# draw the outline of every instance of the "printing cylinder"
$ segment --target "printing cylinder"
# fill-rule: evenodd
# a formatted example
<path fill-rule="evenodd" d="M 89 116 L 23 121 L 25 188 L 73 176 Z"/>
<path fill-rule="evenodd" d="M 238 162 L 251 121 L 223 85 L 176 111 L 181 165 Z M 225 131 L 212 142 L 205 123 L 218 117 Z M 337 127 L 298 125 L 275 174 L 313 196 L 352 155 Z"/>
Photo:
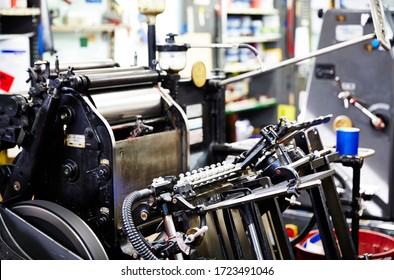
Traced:
<path fill-rule="evenodd" d="M 132 89 L 111 90 L 110 92 L 100 93 L 92 92 L 91 96 L 98 110 L 110 124 L 116 124 L 129 121 L 134 120 L 136 115 L 140 115 L 144 118 L 149 118 L 156 117 L 161 115 L 161 96 L 158 89 L 154 87 L 150 87 L 148 88 Z"/>
<path fill-rule="evenodd" d="M 74 77 L 70 79 L 71 87 L 79 91 L 82 91 L 98 89 L 139 85 L 156 83 L 160 81 L 160 76 L 158 72 L 153 70 L 146 69 L 144 70 L 135 70 L 120 72 L 110 72 L 98 73 L 86 75 L 79 75 Z"/>

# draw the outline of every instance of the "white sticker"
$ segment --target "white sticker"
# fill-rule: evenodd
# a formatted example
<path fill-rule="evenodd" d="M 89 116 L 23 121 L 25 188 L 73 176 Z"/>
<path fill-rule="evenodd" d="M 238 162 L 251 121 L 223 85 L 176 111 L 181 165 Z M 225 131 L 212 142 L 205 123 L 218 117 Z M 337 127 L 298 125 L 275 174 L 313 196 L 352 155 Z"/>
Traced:
<path fill-rule="evenodd" d="M 193 118 L 202 116 L 203 110 L 202 104 L 191 104 L 193 105 L 188 105 L 186 108 L 186 113 L 188 118 Z"/>
<path fill-rule="evenodd" d="M 336 40 L 339 41 L 345 41 L 363 36 L 363 27 L 360 25 L 337 25 L 335 31 Z"/>
<path fill-rule="evenodd" d="M 189 119 L 188 121 L 189 129 L 192 130 L 202 128 L 203 124 L 203 119 L 201 118 L 195 118 L 193 119 Z"/>
<path fill-rule="evenodd" d="M 72 134 L 68 134 L 67 136 L 66 134 L 66 146 L 78 148 L 85 148 L 85 136 L 83 135 Z"/>
<path fill-rule="evenodd" d="M 190 136 L 189 140 L 191 145 L 203 142 L 203 129 L 201 128 L 202 129 L 197 129 L 190 131 L 189 136 Z"/>

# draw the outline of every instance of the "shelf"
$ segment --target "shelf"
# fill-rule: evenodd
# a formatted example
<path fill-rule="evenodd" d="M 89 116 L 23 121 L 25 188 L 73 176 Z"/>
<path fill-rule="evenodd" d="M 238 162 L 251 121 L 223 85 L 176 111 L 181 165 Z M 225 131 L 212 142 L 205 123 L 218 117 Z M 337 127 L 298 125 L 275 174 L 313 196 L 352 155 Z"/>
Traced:
<path fill-rule="evenodd" d="M 35 33 L 33 32 L 29 32 L 31 33 L 14 34 L 0 34 L 0 40 L 5 40 L 17 38 L 26 37 L 32 38 L 31 37 L 35 36 Z"/>
<path fill-rule="evenodd" d="M 252 71 L 256 70 L 260 68 L 260 65 L 257 63 L 253 64 L 237 63 L 230 63 L 226 65 L 225 64 L 224 71 L 226 73 L 239 73 Z"/>
<path fill-rule="evenodd" d="M 40 15 L 40 9 L 38 8 L 0 8 L 0 16 L 36 16 Z"/>
<path fill-rule="evenodd" d="M 265 100 L 247 99 L 245 100 L 234 102 L 227 104 L 226 103 L 225 113 L 229 115 L 230 114 L 248 111 L 262 109 L 269 108 L 274 106 L 278 103 L 277 102 L 275 98 L 268 98 Z"/>
<path fill-rule="evenodd" d="M 277 15 L 279 14 L 279 10 L 275 9 L 270 10 L 251 8 L 240 8 L 242 9 L 234 8 L 230 8 L 227 10 L 227 14 L 230 15 L 262 15 L 260 16 L 267 15 Z"/>
<path fill-rule="evenodd" d="M 51 28 L 53 32 L 114 32 L 118 25 L 112 24 L 91 25 L 74 25 L 70 24 L 68 25 L 53 25 Z"/>
<path fill-rule="evenodd" d="M 281 34 L 264 34 L 266 35 L 256 36 L 246 36 L 234 37 L 230 37 L 226 38 L 226 43 L 258 43 L 271 42 L 275 42 L 279 40 L 282 36 Z"/>

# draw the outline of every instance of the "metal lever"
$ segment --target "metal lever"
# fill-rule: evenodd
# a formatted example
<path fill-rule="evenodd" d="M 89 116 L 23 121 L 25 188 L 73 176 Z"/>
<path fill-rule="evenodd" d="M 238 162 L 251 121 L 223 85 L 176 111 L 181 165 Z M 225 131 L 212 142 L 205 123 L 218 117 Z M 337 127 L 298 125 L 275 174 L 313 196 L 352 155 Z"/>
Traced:
<path fill-rule="evenodd" d="M 360 110 L 367 116 L 369 117 L 374 128 L 378 130 L 385 128 L 385 124 L 381 118 L 377 116 L 366 108 L 359 102 L 358 101 L 356 97 L 352 95 L 349 91 L 343 89 L 342 83 L 340 78 L 338 76 L 334 79 L 336 80 L 341 91 L 338 95 L 338 98 L 343 99 L 344 103 L 344 107 L 347 109 L 349 105 L 350 104 L 354 106 Z"/>
<path fill-rule="evenodd" d="M 340 89 L 340 91 L 338 95 L 338 98 L 343 99 L 344 103 L 344 106 L 346 109 L 349 108 L 349 101 L 348 99 L 350 96 L 351 95 L 349 91 L 345 91 L 343 88 L 341 79 L 337 76 L 335 78 L 336 83 L 337 82 Z"/>
<path fill-rule="evenodd" d="M 203 234 L 208 231 L 208 226 L 204 226 L 202 227 L 193 234 L 188 235 L 186 238 L 185 243 L 188 244 L 192 243 L 197 237 Z"/>

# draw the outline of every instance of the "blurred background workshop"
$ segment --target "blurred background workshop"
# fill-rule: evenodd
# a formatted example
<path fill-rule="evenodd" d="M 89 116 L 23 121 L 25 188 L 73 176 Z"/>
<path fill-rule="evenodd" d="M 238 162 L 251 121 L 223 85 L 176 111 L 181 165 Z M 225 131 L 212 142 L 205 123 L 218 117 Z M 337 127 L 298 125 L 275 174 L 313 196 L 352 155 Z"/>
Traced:
<path fill-rule="evenodd" d="M 389 0 L 102 0 L 0 0 L 0 259 L 201 260 L 362 260 L 394 258 L 394 124 L 391 120 L 394 116 L 394 1 Z"/>

